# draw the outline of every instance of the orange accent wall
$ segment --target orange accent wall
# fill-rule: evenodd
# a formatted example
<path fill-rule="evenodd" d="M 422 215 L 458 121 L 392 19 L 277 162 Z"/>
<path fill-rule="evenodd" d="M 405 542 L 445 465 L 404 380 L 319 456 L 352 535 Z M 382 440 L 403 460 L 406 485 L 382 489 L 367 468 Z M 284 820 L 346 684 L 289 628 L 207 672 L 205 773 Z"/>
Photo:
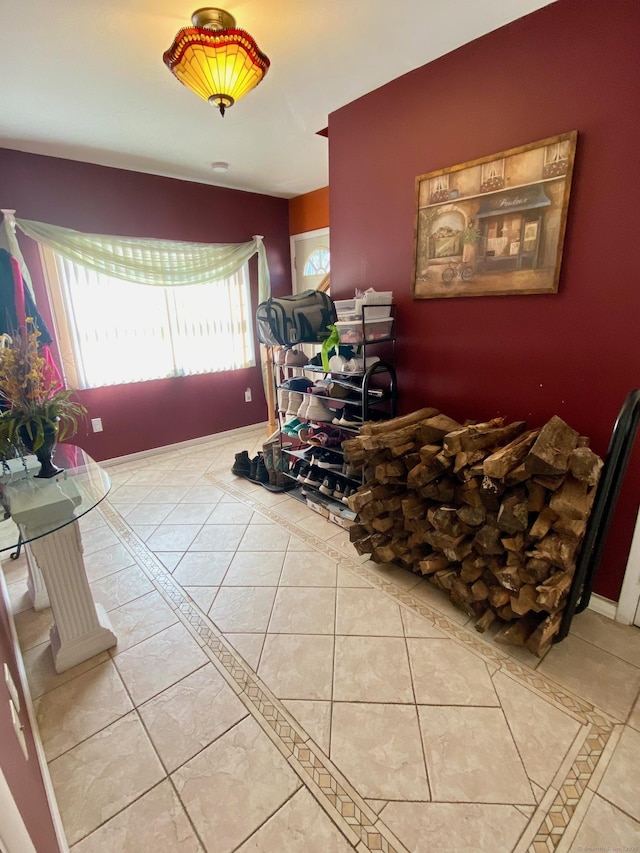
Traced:
<path fill-rule="evenodd" d="M 289 200 L 289 235 L 295 235 L 322 228 L 329 227 L 329 188 L 325 187 L 293 198 Z"/>

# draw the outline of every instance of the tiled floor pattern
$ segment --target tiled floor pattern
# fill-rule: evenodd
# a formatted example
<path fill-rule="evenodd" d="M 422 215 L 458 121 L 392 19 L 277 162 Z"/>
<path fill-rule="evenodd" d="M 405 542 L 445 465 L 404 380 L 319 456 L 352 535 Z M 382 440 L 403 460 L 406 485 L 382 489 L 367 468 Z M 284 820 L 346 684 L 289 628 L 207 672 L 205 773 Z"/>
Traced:
<path fill-rule="evenodd" d="M 395 566 L 381 567 L 355 555 L 346 534 L 291 498 L 233 477 L 228 471 L 234 453 L 262 439 L 263 431 L 248 430 L 245 435 L 177 449 L 110 468 L 113 484 L 110 502 L 81 521 L 88 571 L 95 597 L 107 607 L 119 640 L 117 648 L 58 676 L 53 670 L 47 638 L 50 614 L 26 609 L 24 564 L 4 565 L 52 779 L 73 853 L 124 851 L 370 851 L 565 851 L 599 845 L 640 846 L 640 630 L 618 626 L 590 611 L 575 618 L 573 634 L 539 661 L 521 650 L 498 646 L 466 625 L 467 618 L 424 580 Z"/>

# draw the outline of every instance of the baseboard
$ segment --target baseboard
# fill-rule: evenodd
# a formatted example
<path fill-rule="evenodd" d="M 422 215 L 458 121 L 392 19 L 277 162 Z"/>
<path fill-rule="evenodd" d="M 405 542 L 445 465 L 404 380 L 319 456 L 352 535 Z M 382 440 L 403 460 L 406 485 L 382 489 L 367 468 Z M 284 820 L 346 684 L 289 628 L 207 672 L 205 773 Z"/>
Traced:
<path fill-rule="evenodd" d="M 133 453 L 122 456 L 100 461 L 100 466 L 106 468 L 157 455 L 167 451 L 184 449 L 202 444 L 208 443 L 214 440 L 222 440 L 260 429 L 263 429 L 266 435 L 268 423 L 263 422 L 233 429 L 172 444 Z"/>
<path fill-rule="evenodd" d="M 613 620 L 615 620 L 617 608 L 617 603 L 600 595 L 592 593 L 588 607 L 591 610 Z"/>

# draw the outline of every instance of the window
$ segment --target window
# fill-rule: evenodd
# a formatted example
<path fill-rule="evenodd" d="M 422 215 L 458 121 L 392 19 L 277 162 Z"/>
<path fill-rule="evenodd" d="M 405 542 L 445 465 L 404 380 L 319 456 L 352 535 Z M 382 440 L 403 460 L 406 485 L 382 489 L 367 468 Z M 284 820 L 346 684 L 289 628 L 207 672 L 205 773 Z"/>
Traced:
<path fill-rule="evenodd" d="M 314 250 L 309 256 L 305 264 L 303 276 L 326 275 L 330 270 L 330 254 L 328 248 L 321 247 Z"/>
<path fill-rule="evenodd" d="M 44 247 L 42 252 L 52 299 L 56 329 L 66 379 L 73 388 L 89 388 L 183 375 L 231 370 L 254 365 L 255 361 L 247 264 L 227 279 L 210 283 L 170 287 L 137 284 L 94 272 L 65 259 Z"/>

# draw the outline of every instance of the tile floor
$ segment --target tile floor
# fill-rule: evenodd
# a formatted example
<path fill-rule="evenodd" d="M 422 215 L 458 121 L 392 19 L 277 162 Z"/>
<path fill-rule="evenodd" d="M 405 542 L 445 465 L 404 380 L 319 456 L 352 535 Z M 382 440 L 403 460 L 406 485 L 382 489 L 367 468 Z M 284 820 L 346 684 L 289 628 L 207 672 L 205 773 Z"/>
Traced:
<path fill-rule="evenodd" d="M 71 853 L 143 853 L 147 850 L 286 853 L 482 851 L 491 852 L 640 848 L 640 630 L 617 625 L 590 611 L 576 617 L 572 634 L 540 660 L 479 635 L 456 608 L 424 580 L 395 566 L 377 566 L 354 552 L 345 533 L 287 495 L 274 494 L 229 473 L 234 453 L 263 441 L 263 429 L 250 428 L 246 433 L 111 466 L 113 487 L 108 500 L 81 521 L 87 568 L 95 598 L 109 610 L 119 645 L 59 676 L 54 672 L 48 640 L 50 612 L 29 610 L 23 560 L 3 565 L 49 767 Z"/>

